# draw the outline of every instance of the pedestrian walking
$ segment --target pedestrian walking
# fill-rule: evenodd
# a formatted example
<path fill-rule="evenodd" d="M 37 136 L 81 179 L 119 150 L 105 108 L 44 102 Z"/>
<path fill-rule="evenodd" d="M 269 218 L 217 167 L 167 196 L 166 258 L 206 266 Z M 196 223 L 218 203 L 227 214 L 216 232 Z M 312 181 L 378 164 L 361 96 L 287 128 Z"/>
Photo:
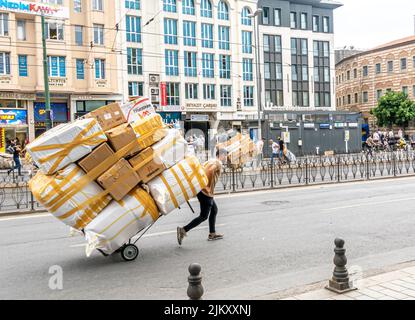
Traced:
<path fill-rule="evenodd" d="M 287 153 L 284 140 L 280 138 L 278 138 L 279 148 L 279 156 L 280 162 L 284 162 L 286 151 Z"/>
<path fill-rule="evenodd" d="M 269 142 L 271 146 L 272 150 L 271 163 L 271 165 L 274 165 L 274 159 L 278 157 L 279 151 L 279 144 L 275 142 L 271 139 Z"/>
<path fill-rule="evenodd" d="M 264 143 L 264 139 L 259 139 L 256 145 L 257 151 L 257 166 L 260 166 L 261 163 L 263 158 L 263 151 Z"/>
<path fill-rule="evenodd" d="M 21 176 L 21 166 L 20 157 L 21 149 L 16 140 L 12 140 L 10 145 L 7 149 L 7 151 L 11 154 L 13 154 L 14 167 L 13 168 L 9 170 L 7 174 L 10 175 L 10 173 L 16 169 L 18 170 L 18 175 Z"/>
<path fill-rule="evenodd" d="M 373 140 L 372 136 L 369 136 L 367 140 L 366 141 L 366 145 L 368 153 L 372 158 L 373 156 L 373 148 L 375 145 L 374 138 Z"/>
<path fill-rule="evenodd" d="M 209 219 L 209 233 L 208 240 L 211 241 L 223 239 L 223 235 L 216 233 L 216 217 L 218 212 L 218 208 L 214 198 L 216 182 L 218 182 L 222 169 L 222 163 L 226 161 L 227 153 L 225 150 L 221 149 L 216 152 L 216 159 L 208 161 L 204 165 L 204 169 L 208 178 L 208 186 L 200 192 L 197 196 L 200 203 L 200 215 L 192 221 L 186 226 L 177 228 L 177 238 L 179 245 L 182 245 L 182 241 L 189 231 L 195 228 L 208 219 Z"/>

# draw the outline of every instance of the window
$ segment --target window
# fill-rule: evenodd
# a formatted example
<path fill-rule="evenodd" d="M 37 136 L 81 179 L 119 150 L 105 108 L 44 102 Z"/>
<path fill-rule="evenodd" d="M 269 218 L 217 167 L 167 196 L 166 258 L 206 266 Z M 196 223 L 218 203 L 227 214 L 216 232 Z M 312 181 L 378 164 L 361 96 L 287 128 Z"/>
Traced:
<path fill-rule="evenodd" d="M 231 56 L 229 55 L 220 55 L 219 58 L 219 66 L 220 78 L 223 79 L 230 79 L 231 77 Z"/>
<path fill-rule="evenodd" d="M 350 71 L 347 71 L 346 76 L 347 80 L 350 80 Z"/>
<path fill-rule="evenodd" d="M 243 88 L 244 94 L 244 106 L 249 107 L 254 105 L 254 87 L 252 86 L 244 86 L 244 90 Z"/>
<path fill-rule="evenodd" d="M 95 24 L 93 25 L 94 35 L 94 44 L 100 45 L 104 45 L 104 26 L 99 24 Z"/>
<path fill-rule="evenodd" d="M 75 42 L 78 46 L 82 46 L 83 44 L 83 27 L 78 25 L 77 25 L 74 27 L 75 31 Z"/>
<path fill-rule="evenodd" d="M 163 0 L 163 10 L 166 12 L 171 12 L 175 13 L 177 11 L 176 0 Z"/>
<path fill-rule="evenodd" d="M 140 10 L 140 0 L 125 0 L 125 8 L 127 9 Z"/>
<path fill-rule="evenodd" d="M 52 77 L 66 77 L 66 60 L 64 56 L 49 56 L 48 59 L 48 66 L 49 76 Z"/>
<path fill-rule="evenodd" d="M 79 13 L 81 13 L 82 9 L 81 11 L 82 7 L 81 0 L 75 0 L 73 1 L 74 7 L 74 12 Z"/>
<path fill-rule="evenodd" d="M 408 88 L 407 86 L 403 86 L 402 88 L 402 92 L 407 95 L 408 95 L 408 91 L 409 93 Z"/>
<path fill-rule="evenodd" d="M 415 85 L 413 85 L 412 90 L 414 98 L 415 96 Z"/>
<path fill-rule="evenodd" d="M 382 91 L 381 89 L 377 90 L 376 95 L 377 102 L 378 100 L 379 102 L 379 100 L 382 96 Z"/>
<path fill-rule="evenodd" d="M 401 64 L 401 70 L 406 70 L 407 68 L 407 59 L 405 58 L 403 58 L 400 60 Z"/>
<path fill-rule="evenodd" d="M 105 59 L 95 59 L 95 79 L 105 79 L 106 75 L 105 74 Z"/>
<path fill-rule="evenodd" d="M 76 59 L 76 78 L 79 80 L 83 80 L 85 79 L 84 64 L 84 60 L 82 59 Z"/>
<path fill-rule="evenodd" d="M 291 54 L 293 55 L 297 55 L 297 39 L 293 38 L 291 40 Z"/>
<path fill-rule="evenodd" d="M 185 51 L 184 54 L 184 62 L 185 72 L 185 76 L 190 77 L 197 77 L 197 53 L 195 52 L 189 52 Z"/>
<path fill-rule="evenodd" d="M 320 25 L 319 25 L 320 23 L 319 16 L 313 16 L 313 32 L 319 32 L 320 30 Z"/>
<path fill-rule="evenodd" d="M 243 61 L 243 80 L 246 81 L 253 81 L 253 60 L 244 58 Z"/>
<path fill-rule="evenodd" d="M 202 0 L 201 3 L 201 16 L 204 17 L 208 18 L 212 18 L 213 14 L 212 13 L 212 4 L 210 0 Z"/>
<path fill-rule="evenodd" d="M 194 22 L 188 21 L 184 21 L 183 24 L 183 41 L 185 46 L 196 46 L 196 23 Z"/>
<path fill-rule="evenodd" d="M 264 77 L 266 80 L 270 80 L 271 78 L 271 69 L 270 64 L 269 62 L 265 62 L 264 65 Z"/>
<path fill-rule="evenodd" d="M 329 17 L 323 17 L 323 32 L 325 33 L 329 33 Z"/>
<path fill-rule="evenodd" d="M 198 99 L 198 84 L 190 83 L 186 83 L 185 86 L 185 97 L 186 99 L 190 99 L 194 100 Z"/>
<path fill-rule="evenodd" d="M 276 79 L 278 80 L 282 80 L 282 64 L 280 63 L 276 63 Z"/>
<path fill-rule="evenodd" d="M 309 80 L 308 77 L 308 65 L 303 65 L 302 68 L 302 79 L 303 81 L 307 81 Z"/>
<path fill-rule="evenodd" d="M 208 24 L 202 23 L 201 27 L 202 29 L 202 47 L 207 48 L 213 48 L 213 26 L 212 24 Z"/>
<path fill-rule="evenodd" d="M 356 79 L 358 75 L 358 74 L 356 67 L 353 71 L 354 77 L 354 79 Z"/>
<path fill-rule="evenodd" d="M 330 56 L 330 51 L 329 42 L 323 42 L 323 57 L 329 58 Z"/>
<path fill-rule="evenodd" d="M 92 0 L 93 11 L 94 10 L 99 11 L 103 11 L 103 0 Z"/>
<path fill-rule="evenodd" d="M 297 14 L 295 12 L 291 12 L 290 15 L 290 26 L 292 29 L 296 29 L 297 27 Z"/>
<path fill-rule="evenodd" d="M 221 85 L 220 88 L 220 100 L 221 106 L 226 107 L 230 107 L 232 104 L 232 86 L 228 85 Z"/>
<path fill-rule="evenodd" d="M 10 53 L 6 52 L 0 52 L 0 75 L 10 75 Z"/>
<path fill-rule="evenodd" d="M 224 50 L 230 50 L 230 28 L 225 26 L 220 26 L 218 27 L 219 43 L 219 49 Z"/>
<path fill-rule="evenodd" d="M 203 87 L 203 98 L 206 100 L 214 100 L 215 98 L 215 85 L 213 84 L 204 84 Z"/>
<path fill-rule="evenodd" d="M 328 67 L 324 67 L 324 82 L 329 83 L 330 81 L 330 68 Z"/>
<path fill-rule="evenodd" d="M 24 20 L 17 20 L 17 40 L 24 41 L 26 40 L 26 21 Z"/>
<path fill-rule="evenodd" d="M 301 39 L 301 55 L 306 56 L 308 55 L 308 43 L 307 39 Z"/>
<path fill-rule="evenodd" d="M 308 24 L 307 14 L 305 13 L 301 13 L 301 26 L 300 24 L 301 29 L 305 30 L 306 28 L 307 30 L 307 22 Z"/>
<path fill-rule="evenodd" d="M 180 84 L 178 83 L 167 83 L 166 86 L 167 104 L 170 106 L 179 106 L 180 104 Z"/>
<path fill-rule="evenodd" d="M 413 58 L 413 67 L 415 70 L 415 55 Z"/>
<path fill-rule="evenodd" d="M 228 6 L 224 1 L 220 1 L 218 5 L 218 19 L 221 20 L 229 20 L 229 10 Z"/>
<path fill-rule="evenodd" d="M 64 28 L 63 23 L 51 22 L 47 22 L 46 25 L 47 39 L 54 40 L 64 40 Z"/>
<path fill-rule="evenodd" d="M 381 64 L 379 63 L 377 63 L 375 67 L 376 73 L 376 74 L 380 74 L 381 72 Z"/>
<path fill-rule="evenodd" d="M 252 52 L 252 32 L 246 31 L 242 31 L 242 48 L 243 53 L 251 54 Z"/>
<path fill-rule="evenodd" d="M 298 74 L 297 65 L 293 65 L 291 66 L 292 72 L 292 79 L 293 81 L 297 81 L 298 79 Z"/>
<path fill-rule="evenodd" d="M 264 52 L 270 52 L 270 36 L 268 35 L 264 35 L 263 42 Z"/>
<path fill-rule="evenodd" d="M 281 9 L 274 9 L 274 25 L 277 26 L 281 26 Z"/>
<path fill-rule="evenodd" d="M 182 4 L 183 14 L 191 15 L 195 15 L 195 7 L 194 0 L 183 0 Z"/>
<path fill-rule="evenodd" d="M 363 102 L 366 103 L 368 102 L 368 92 L 366 91 L 364 92 L 363 93 Z"/>
<path fill-rule="evenodd" d="M 141 18 L 136 16 L 128 16 L 127 14 L 126 19 L 126 31 L 127 41 L 130 42 L 140 43 L 141 41 Z"/>
<path fill-rule="evenodd" d="M 8 14 L 4 13 L 0 13 L 0 36 L 8 36 L 9 34 L 8 18 Z"/>
<path fill-rule="evenodd" d="M 178 44 L 177 35 L 177 20 L 164 18 L 164 40 L 165 44 Z"/>
<path fill-rule="evenodd" d="M 274 36 L 275 46 L 275 52 L 280 53 L 282 52 L 281 37 L 282 36 Z"/>
<path fill-rule="evenodd" d="M 394 68 L 394 64 L 393 61 L 388 61 L 387 66 L 388 64 L 388 72 L 391 73 L 392 73 Z"/>
<path fill-rule="evenodd" d="M 263 10 L 262 13 L 262 23 L 265 25 L 269 25 L 269 20 L 270 22 L 269 15 L 269 8 L 267 7 L 263 7 L 262 10 Z"/>
<path fill-rule="evenodd" d="M 208 78 L 214 78 L 214 54 L 204 53 L 202 55 L 202 67 L 203 77 Z"/>
<path fill-rule="evenodd" d="M 132 82 L 128 82 L 128 93 L 130 97 L 139 97 L 143 96 L 143 83 L 141 82 L 130 81 Z"/>
<path fill-rule="evenodd" d="M 18 57 L 19 75 L 21 77 L 27 77 L 28 75 L 28 74 L 27 55 L 19 55 Z"/>
<path fill-rule="evenodd" d="M 170 50 L 166 49 L 165 52 L 165 59 L 166 75 L 169 76 L 178 76 L 179 74 L 178 55 L 178 51 L 176 50 Z"/>
<path fill-rule="evenodd" d="M 127 64 L 128 74 L 133 75 L 141 75 L 143 74 L 142 61 L 142 49 L 136 48 L 127 48 Z"/>
<path fill-rule="evenodd" d="M 250 17 L 251 13 L 250 9 L 246 7 L 244 7 L 241 14 L 241 19 L 242 25 L 251 26 L 252 24 L 252 18 Z"/>
<path fill-rule="evenodd" d="M 315 82 L 319 82 L 320 80 L 320 74 L 319 69 L 318 67 L 314 67 L 314 80 Z"/>
<path fill-rule="evenodd" d="M 354 97 L 354 101 L 356 105 L 359 101 L 358 100 L 358 93 L 355 93 Z"/>
<path fill-rule="evenodd" d="M 366 77 L 368 76 L 368 66 L 364 66 L 363 69 L 363 76 Z"/>

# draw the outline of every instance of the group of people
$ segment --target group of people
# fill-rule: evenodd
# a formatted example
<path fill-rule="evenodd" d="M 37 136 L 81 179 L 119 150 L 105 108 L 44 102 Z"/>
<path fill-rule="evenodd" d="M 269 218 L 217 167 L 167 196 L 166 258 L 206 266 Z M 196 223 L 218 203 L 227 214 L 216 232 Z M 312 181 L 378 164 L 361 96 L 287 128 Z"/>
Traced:
<path fill-rule="evenodd" d="M 278 138 L 276 142 L 275 141 L 271 139 L 269 142 L 270 145 L 272 150 L 271 163 L 271 165 L 273 165 L 276 158 L 282 163 L 286 162 L 286 157 L 287 149 L 284 140 L 279 137 Z"/>
<path fill-rule="evenodd" d="M 373 155 L 373 149 L 391 150 L 391 151 L 396 149 L 405 150 L 407 147 L 407 142 L 404 136 L 403 130 L 401 129 L 398 130 L 397 135 L 393 130 L 387 131 L 382 131 L 378 129 L 372 134 L 368 137 L 365 143 L 365 148 L 366 146 L 367 152 L 371 155 Z"/>

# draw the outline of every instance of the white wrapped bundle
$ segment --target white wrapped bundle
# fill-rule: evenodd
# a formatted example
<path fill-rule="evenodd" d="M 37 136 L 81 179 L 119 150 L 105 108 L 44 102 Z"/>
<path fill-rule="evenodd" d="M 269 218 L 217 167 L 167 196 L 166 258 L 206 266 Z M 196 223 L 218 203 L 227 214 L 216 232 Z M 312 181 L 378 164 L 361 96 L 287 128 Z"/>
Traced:
<path fill-rule="evenodd" d="M 46 175 L 39 171 L 34 178 L 29 181 L 29 186 L 36 200 L 57 218 L 67 225 L 79 230 L 83 229 L 90 222 L 108 205 L 111 200 L 110 196 L 106 195 L 102 188 L 85 174 L 81 168 L 73 163 L 54 175 Z"/>
<path fill-rule="evenodd" d="M 144 118 L 152 114 L 156 113 L 155 109 L 148 98 L 140 98 L 138 99 L 127 103 L 121 106 L 121 108 L 128 123 L 132 123 Z"/>
<path fill-rule="evenodd" d="M 159 209 L 162 214 L 167 215 L 184 203 L 197 195 L 202 189 L 206 188 L 208 181 L 205 171 L 197 158 L 193 156 L 189 156 L 170 169 L 163 172 L 164 173 L 147 184 L 151 194 Z"/>
<path fill-rule="evenodd" d="M 75 162 L 91 152 L 94 148 L 108 139 L 98 123 L 95 119 L 90 118 L 76 121 L 72 123 L 64 124 L 54 128 L 48 131 L 26 147 L 31 157 L 44 173 L 49 174 L 53 174 L 70 164 Z"/>
<path fill-rule="evenodd" d="M 114 201 L 106 208 L 102 211 L 100 215 L 96 218 L 84 229 L 85 237 L 88 242 L 86 252 L 88 257 L 94 249 L 99 249 L 107 254 L 111 254 L 122 246 L 137 233 L 150 225 L 158 219 L 159 213 L 156 205 L 150 195 L 141 188 L 137 188 L 132 191 L 121 201 Z"/>
<path fill-rule="evenodd" d="M 179 130 L 175 129 L 170 129 L 167 136 L 162 140 L 157 143 L 151 147 L 153 150 L 156 157 L 164 164 L 166 168 L 170 168 L 185 158 L 187 150 L 187 143 L 181 134 Z"/>

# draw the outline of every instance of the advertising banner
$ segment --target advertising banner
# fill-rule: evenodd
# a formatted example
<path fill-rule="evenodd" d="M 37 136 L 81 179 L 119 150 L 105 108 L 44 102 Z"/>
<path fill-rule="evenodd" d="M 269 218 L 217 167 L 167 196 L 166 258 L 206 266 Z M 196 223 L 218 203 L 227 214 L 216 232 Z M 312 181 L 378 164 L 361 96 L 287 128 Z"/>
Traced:
<path fill-rule="evenodd" d="M 5 11 L 36 15 L 43 15 L 47 17 L 57 18 L 62 19 L 69 19 L 69 8 L 60 6 L 56 6 L 45 3 L 14 0 L 0 0 L 0 10 Z"/>
<path fill-rule="evenodd" d="M 5 130 L 4 128 L 0 128 L 0 153 L 5 153 L 6 151 L 6 147 L 5 134 Z"/>
<path fill-rule="evenodd" d="M 160 98 L 161 106 L 163 107 L 167 106 L 167 89 L 166 84 L 167 83 L 163 82 L 161 83 L 160 84 L 160 90 L 161 100 Z"/>
<path fill-rule="evenodd" d="M 67 104 L 65 103 L 51 103 L 51 113 L 52 121 L 55 122 L 60 123 L 64 123 L 68 122 L 68 111 Z M 46 122 L 46 116 L 45 103 L 41 102 L 36 102 L 34 108 L 34 118 L 36 123 L 42 123 Z"/>
<path fill-rule="evenodd" d="M 27 111 L 25 110 L 9 109 L 0 109 L 0 124 L 5 125 L 26 125 L 27 123 Z"/>

